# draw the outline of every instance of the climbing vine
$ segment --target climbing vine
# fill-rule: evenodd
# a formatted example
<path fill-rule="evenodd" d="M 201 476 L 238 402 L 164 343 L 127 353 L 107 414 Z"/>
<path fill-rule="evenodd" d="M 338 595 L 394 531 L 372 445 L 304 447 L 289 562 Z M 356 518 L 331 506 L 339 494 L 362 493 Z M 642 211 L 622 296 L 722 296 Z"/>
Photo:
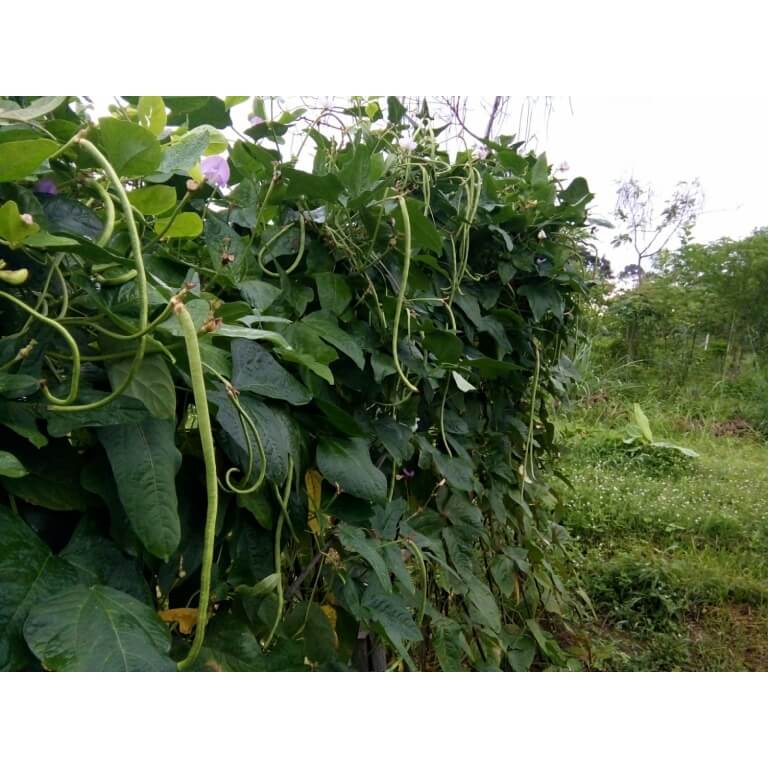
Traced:
<path fill-rule="evenodd" d="M 396 97 L 352 100 L 344 108 L 280 111 L 276 100 L 253 99 L 248 128 L 233 124 L 232 112 L 246 97 L 125 97 L 95 123 L 76 97 L 0 98 L 0 483 L 0 668 L 66 670 L 519 670 L 571 664 L 554 633 L 573 606 L 550 557 L 565 535 L 557 522 L 558 502 L 540 469 L 556 451 L 550 413 L 573 377 L 568 352 L 584 287 L 578 247 L 591 195 L 584 179 L 555 179 L 547 160 L 506 136 L 470 148 L 441 144 L 441 126 L 425 107 L 411 115 Z"/>

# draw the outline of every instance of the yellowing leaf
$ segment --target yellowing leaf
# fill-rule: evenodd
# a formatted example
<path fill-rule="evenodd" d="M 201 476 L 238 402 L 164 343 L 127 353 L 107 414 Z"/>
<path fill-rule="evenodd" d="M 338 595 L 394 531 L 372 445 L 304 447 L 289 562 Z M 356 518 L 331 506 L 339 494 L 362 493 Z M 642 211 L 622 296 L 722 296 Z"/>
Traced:
<path fill-rule="evenodd" d="M 335 634 L 336 629 L 337 613 L 334 607 L 328 604 L 323 604 L 325 605 L 321 605 L 321 609 L 327 618 L 333 629 Z"/>
<path fill-rule="evenodd" d="M 180 634 L 188 635 L 192 633 L 197 622 L 198 616 L 198 609 L 194 608 L 176 608 L 158 612 L 159 617 L 168 624 L 178 624 Z"/>
<path fill-rule="evenodd" d="M 309 469 L 305 474 L 305 484 L 308 500 L 308 524 L 310 529 L 314 534 L 318 534 L 321 530 L 321 526 L 318 518 L 320 513 L 322 490 L 322 475 L 315 469 Z"/>

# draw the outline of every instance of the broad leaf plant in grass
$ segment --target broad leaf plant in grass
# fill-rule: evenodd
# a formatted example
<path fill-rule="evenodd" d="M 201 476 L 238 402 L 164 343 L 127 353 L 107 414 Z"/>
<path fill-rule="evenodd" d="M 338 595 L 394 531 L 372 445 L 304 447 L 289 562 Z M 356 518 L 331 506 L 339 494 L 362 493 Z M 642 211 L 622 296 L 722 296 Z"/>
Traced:
<path fill-rule="evenodd" d="M 230 131 L 234 97 L 124 97 L 108 116 L 92 121 L 78 97 L 10 97 L 0 100 L 0 664 L 3 670 L 368 670 L 373 655 L 389 670 L 516 670 L 568 664 L 549 628 L 570 601 L 548 557 L 563 533 L 552 517 L 555 500 L 539 470 L 555 439 L 550 410 L 572 376 L 567 354 L 584 285 L 578 256 L 590 193 L 583 178 L 564 184 L 552 176 L 548 162 L 507 137 L 449 154 L 428 111 L 411 114 L 396 97 L 352 100 L 344 109 L 274 113 L 274 103 L 255 98 L 250 128 Z M 298 158 L 286 152 L 290 135 L 300 142 Z"/>

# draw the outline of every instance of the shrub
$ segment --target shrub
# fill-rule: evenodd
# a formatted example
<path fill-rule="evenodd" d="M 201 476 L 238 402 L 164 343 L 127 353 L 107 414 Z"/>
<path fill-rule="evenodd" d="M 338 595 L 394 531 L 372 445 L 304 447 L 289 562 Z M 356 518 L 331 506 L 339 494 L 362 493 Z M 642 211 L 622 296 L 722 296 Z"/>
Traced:
<path fill-rule="evenodd" d="M 541 460 L 554 439 L 549 406 L 571 379 L 565 351 L 584 286 L 575 247 L 591 196 L 583 178 L 565 187 L 552 177 L 547 161 L 505 138 L 452 159 L 434 138 L 440 131 L 426 112 L 410 117 L 397 99 L 354 101 L 337 116 L 343 132 L 318 131 L 318 120 L 297 110 L 272 119 L 257 98 L 253 125 L 233 144 L 219 131 L 231 123 L 226 103 L 214 97 L 142 97 L 91 125 L 77 100 L 54 98 L 0 102 L 0 255 L 13 273 L 0 291 L 2 479 L 7 505 L 0 513 L 0 667 L 7 669 L 320 669 L 366 668 L 368 651 L 391 668 L 527 669 L 538 651 L 557 659 L 556 645 L 537 623 L 537 615 L 562 611 L 567 596 L 548 559 L 553 499 L 540 475 Z M 316 146 L 311 171 L 282 156 L 282 137 L 291 130 Z"/>

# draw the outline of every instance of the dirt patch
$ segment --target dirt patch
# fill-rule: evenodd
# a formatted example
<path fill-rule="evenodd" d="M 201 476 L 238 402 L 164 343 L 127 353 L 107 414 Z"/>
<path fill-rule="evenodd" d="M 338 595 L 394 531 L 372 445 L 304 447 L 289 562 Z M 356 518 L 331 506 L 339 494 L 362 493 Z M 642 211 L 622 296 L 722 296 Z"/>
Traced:
<path fill-rule="evenodd" d="M 718 437 L 751 437 L 756 435 L 756 431 L 749 422 L 741 418 L 737 418 L 724 421 L 720 421 L 712 423 L 712 433 Z"/>

